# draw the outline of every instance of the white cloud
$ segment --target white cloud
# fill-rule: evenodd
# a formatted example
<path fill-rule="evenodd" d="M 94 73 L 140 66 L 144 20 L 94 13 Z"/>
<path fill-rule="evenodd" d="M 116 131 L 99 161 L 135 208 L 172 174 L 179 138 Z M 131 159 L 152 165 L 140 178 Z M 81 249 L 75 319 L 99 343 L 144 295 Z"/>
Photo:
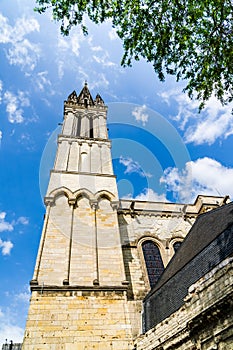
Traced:
<path fill-rule="evenodd" d="M 3 87 L 3 83 L 0 79 L 0 105 L 2 101 L 2 95 Z"/>
<path fill-rule="evenodd" d="M 18 19 L 17 19 L 15 27 L 13 29 L 13 34 L 18 37 L 17 38 L 18 40 L 22 40 L 24 37 L 26 35 L 30 33 L 35 31 L 39 32 L 40 30 L 40 26 L 38 22 L 35 18 L 27 18 L 23 17 Z"/>
<path fill-rule="evenodd" d="M 72 35 L 70 39 L 70 41 L 71 51 L 72 51 L 74 55 L 78 57 L 80 53 L 79 50 L 80 52 L 80 44 L 85 38 L 82 32 L 80 30 L 79 33 L 75 35 Z"/>
<path fill-rule="evenodd" d="M 95 46 L 91 47 L 91 50 L 95 52 L 99 52 L 104 50 L 103 49 L 101 46 Z"/>
<path fill-rule="evenodd" d="M 61 36 L 60 32 L 58 32 L 57 54 L 57 61 L 58 67 L 59 77 L 62 78 L 64 74 L 64 70 L 69 66 L 69 64 L 75 65 L 73 63 L 74 56 L 79 57 L 80 53 L 80 48 L 82 43 L 87 41 L 81 29 L 82 28 L 77 27 L 72 30 L 72 31 L 69 36 L 65 38 Z"/>
<path fill-rule="evenodd" d="M 82 32 L 81 28 L 77 27 L 72 30 L 72 31 L 69 36 L 65 38 L 61 36 L 60 32 L 58 32 L 57 53 L 57 55 L 58 75 L 61 80 L 64 75 L 64 71 L 68 68 L 77 66 L 77 62 L 75 58 L 79 57 L 81 44 L 85 41 L 85 37 Z"/>
<path fill-rule="evenodd" d="M 9 291 L 5 290 L 4 293 L 8 300 L 8 303 L 4 305 L 0 305 L 0 344 L 5 343 L 5 340 L 8 339 L 8 343 L 12 339 L 14 343 L 22 343 L 24 332 L 24 328 L 18 326 L 24 323 L 23 321 L 26 311 L 28 308 L 30 296 L 30 289 L 28 285 L 25 285 L 20 291 L 18 287 L 16 294 L 14 289 Z"/>
<path fill-rule="evenodd" d="M 11 31 L 12 29 L 10 25 L 8 25 L 8 19 L 5 17 L 0 13 L 0 20 L 1 24 L 0 31 L 0 42 L 3 43 L 9 43 L 10 41 Z"/>
<path fill-rule="evenodd" d="M 115 28 L 112 28 L 108 33 L 108 35 L 111 41 L 112 40 L 116 40 L 118 37 L 117 33 Z"/>
<path fill-rule="evenodd" d="M 0 342 L 1 344 L 5 344 L 5 340 L 8 339 L 8 341 L 12 339 L 13 339 L 14 343 L 21 343 L 23 339 L 24 331 L 24 329 L 16 325 L 9 323 L 5 320 L 1 320 L 0 325 Z"/>
<path fill-rule="evenodd" d="M 19 90 L 17 94 L 13 94 L 11 91 L 6 91 L 4 94 L 4 102 L 6 105 L 6 110 L 8 114 L 8 119 L 10 123 L 20 123 L 24 122 L 23 110 L 22 107 L 26 107 L 30 106 L 30 102 L 28 98 L 24 92 L 20 91 Z"/>
<path fill-rule="evenodd" d="M 1 213 L 0 211 L 0 232 L 8 231 L 9 232 L 13 231 L 16 224 L 27 225 L 29 224 L 29 219 L 27 217 L 21 216 L 16 220 L 13 220 L 11 223 L 5 220 L 6 216 L 6 212 L 2 211 Z"/>
<path fill-rule="evenodd" d="M 177 103 L 178 113 L 171 117 L 178 122 L 181 130 L 185 130 L 184 137 L 186 143 L 202 144 L 206 143 L 210 145 L 214 143 L 218 139 L 224 139 L 233 134 L 233 118 L 232 113 L 233 103 L 224 106 L 219 102 L 215 96 L 212 96 L 206 103 L 205 109 L 198 114 L 198 109 L 200 102 L 196 100 L 190 100 L 187 94 L 178 91 L 174 89 L 158 94 L 170 105 L 172 101 Z"/>
<path fill-rule="evenodd" d="M 29 290 L 28 291 L 20 292 L 20 293 L 15 295 L 15 299 L 23 302 L 29 302 L 31 294 Z"/>
<path fill-rule="evenodd" d="M 66 51 L 70 48 L 70 44 L 69 40 L 65 40 L 65 38 L 61 36 L 60 35 L 59 33 L 58 40 L 58 47 L 60 51 Z"/>
<path fill-rule="evenodd" d="M 180 92 L 180 89 L 170 89 L 172 90 L 167 90 L 163 92 L 158 93 L 158 94 L 169 106 L 175 100 L 178 106 L 178 112 L 176 115 L 172 115 L 171 118 L 179 122 L 180 123 L 180 127 L 182 130 L 185 128 L 186 124 L 190 118 L 195 118 L 199 117 L 198 110 L 199 105 L 200 103 L 198 101 L 190 99 L 187 94 L 183 93 Z"/>
<path fill-rule="evenodd" d="M 22 107 L 26 107 L 30 106 L 30 102 L 25 92 L 19 90 L 18 93 L 18 98 L 20 103 Z"/>
<path fill-rule="evenodd" d="M 106 51 L 101 57 L 99 56 L 93 55 L 93 57 L 94 61 L 95 61 L 99 64 L 100 64 L 104 67 L 113 67 L 117 65 L 113 62 L 109 60 L 109 55 Z"/>
<path fill-rule="evenodd" d="M 180 171 L 176 168 L 169 168 L 165 170 L 164 175 L 161 179 L 161 183 L 165 183 L 168 191 L 173 191 L 175 196 L 180 200 L 186 202 L 192 202 L 198 194 L 215 195 L 220 195 L 222 196 L 229 195 L 233 198 L 233 168 L 228 168 L 224 166 L 219 162 L 211 158 L 206 157 L 200 158 L 195 161 L 187 162 L 184 170 Z"/>
<path fill-rule="evenodd" d="M 134 198 L 135 200 L 146 201 L 163 202 L 167 202 L 166 195 L 164 194 L 159 194 L 152 189 L 150 188 L 145 188 L 142 193 L 138 195 Z"/>
<path fill-rule="evenodd" d="M 0 232 L 7 231 L 13 231 L 14 228 L 13 225 L 5 220 L 6 214 L 6 212 L 0 212 Z"/>
<path fill-rule="evenodd" d="M 3 135 L 2 131 L 0 129 L 0 144 L 1 146 L 1 142 Z"/>
<path fill-rule="evenodd" d="M 120 156 L 119 161 L 119 163 L 125 166 L 126 168 L 127 169 L 123 172 L 126 174 L 136 173 L 140 175 L 142 177 L 152 177 L 152 174 L 148 173 L 143 170 L 141 166 L 138 162 L 133 160 L 132 158 Z"/>
<path fill-rule="evenodd" d="M 10 241 L 4 241 L 0 239 L 0 247 L 2 250 L 2 255 L 10 255 L 11 250 L 13 247 L 13 243 Z"/>
<path fill-rule="evenodd" d="M 89 77 L 88 73 L 84 70 L 82 66 L 79 66 L 78 69 L 79 76 L 80 74 L 82 77 L 81 79 L 84 81 L 89 81 Z"/>
<path fill-rule="evenodd" d="M 33 139 L 31 135 L 32 134 L 26 133 L 22 133 L 19 138 L 18 141 L 18 142 L 22 145 L 29 151 L 33 151 L 35 147 L 35 144 Z"/>
<path fill-rule="evenodd" d="M 6 215 L 6 212 L 0 212 L 0 220 L 1 220 L 5 219 Z"/>
<path fill-rule="evenodd" d="M 1 24 L 0 31 L 0 43 L 12 45 L 6 51 L 6 55 L 10 63 L 10 64 L 19 65 L 23 69 L 31 71 L 35 68 L 40 52 L 39 46 L 29 41 L 25 36 L 35 31 L 39 31 L 40 28 L 37 20 L 33 18 L 18 18 L 14 26 L 9 25 L 7 18 L 0 14 L 0 20 Z"/>
<path fill-rule="evenodd" d="M 190 143 L 192 142 L 197 145 L 201 144 L 206 143 L 210 145 L 214 143 L 218 138 L 226 138 L 233 133 L 233 116 L 230 109 L 222 114 L 214 117 L 209 114 L 204 120 L 202 120 L 195 125 L 191 126 L 186 130 L 185 135 L 185 142 Z"/>
<path fill-rule="evenodd" d="M 35 81 L 36 85 L 40 91 L 44 91 L 46 87 L 50 87 L 52 85 L 50 80 L 48 78 L 48 71 L 42 71 L 44 72 L 40 72 L 37 74 L 37 78 L 35 78 Z"/>
<path fill-rule="evenodd" d="M 24 40 L 14 43 L 14 46 L 8 50 L 7 57 L 9 61 L 9 63 L 13 65 L 17 65 L 21 66 L 22 69 L 27 69 L 28 67 L 31 72 L 35 68 L 40 51 L 37 45 L 30 42 L 29 41 L 28 39 L 24 39 Z"/>
<path fill-rule="evenodd" d="M 103 87 L 101 88 L 107 88 L 109 86 L 109 82 L 106 77 L 104 73 L 99 73 L 98 75 L 97 73 L 96 79 L 89 84 L 90 90 L 97 88 Z"/>
<path fill-rule="evenodd" d="M 17 224 L 28 225 L 29 223 L 29 221 L 27 217 L 24 217 L 22 216 L 17 219 Z"/>
<path fill-rule="evenodd" d="M 101 73 L 104 70 L 115 69 L 118 75 L 119 74 L 119 70 L 118 66 L 111 57 L 112 57 L 112 53 L 110 53 L 101 46 L 101 42 L 99 43 L 96 39 L 95 42 L 90 34 L 88 37 L 84 36 L 82 31 L 79 27 L 73 28 L 73 29 L 68 37 L 61 37 L 60 31 L 58 35 L 57 48 L 57 59 L 56 59 L 58 71 L 58 75 L 61 80 L 65 73 L 70 71 L 71 69 L 77 71 L 81 69 L 78 65 L 77 57 L 82 61 L 84 56 L 86 56 L 85 63 L 82 67 L 86 74 L 91 77 L 90 79 L 84 78 L 87 79 L 89 84 L 90 84 L 92 80 L 92 88 L 100 87 L 105 88 L 109 86 L 109 83 L 107 79 L 105 74 Z M 82 75 L 80 78 L 77 73 L 78 81 L 82 81 Z"/>
<path fill-rule="evenodd" d="M 142 122 L 143 125 L 145 125 L 148 120 L 149 117 L 147 113 L 146 112 L 146 105 L 142 105 L 144 106 L 135 107 L 133 111 L 132 110 L 132 114 L 135 118 L 137 122 Z"/>
<path fill-rule="evenodd" d="M 63 78 L 64 74 L 64 69 L 65 65 L 63 60 L 59 59 L 58 58 L 57 62 L 58 76 L 60 80 Z"/>

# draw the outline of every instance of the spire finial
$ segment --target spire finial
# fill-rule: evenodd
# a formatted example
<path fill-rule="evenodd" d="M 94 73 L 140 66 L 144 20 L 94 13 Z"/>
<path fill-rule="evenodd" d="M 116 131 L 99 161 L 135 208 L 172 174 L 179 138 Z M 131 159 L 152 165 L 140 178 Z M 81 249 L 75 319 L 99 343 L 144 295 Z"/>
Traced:
<path fill-rule="evenodd" d="M 84 83 L 85 87 L 87 87 L 88 83 L 87 84 L 87 80 L 85 80 L 85 85 Z"/>

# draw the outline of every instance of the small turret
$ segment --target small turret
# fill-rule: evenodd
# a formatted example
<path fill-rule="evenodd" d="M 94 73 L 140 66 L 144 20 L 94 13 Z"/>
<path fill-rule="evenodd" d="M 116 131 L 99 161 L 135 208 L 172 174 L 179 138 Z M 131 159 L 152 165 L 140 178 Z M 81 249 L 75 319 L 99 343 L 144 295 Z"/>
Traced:
<path fill-rule="evenodd" d="M 92 96 L 88 88 L 87 82 L 85 82 L 85 84 L 79 95 L 77 97 L 77 94 L 75 90 L 68 96 L 66 103 L 69 105 L 71 104 L 72 105 L 82 106 L 85 108 L 87 108 L 97 106 L 105 106 L 104 102 L 100 95 L 98 93 L 96 96 L 95 100 L 93 100 Z"/>

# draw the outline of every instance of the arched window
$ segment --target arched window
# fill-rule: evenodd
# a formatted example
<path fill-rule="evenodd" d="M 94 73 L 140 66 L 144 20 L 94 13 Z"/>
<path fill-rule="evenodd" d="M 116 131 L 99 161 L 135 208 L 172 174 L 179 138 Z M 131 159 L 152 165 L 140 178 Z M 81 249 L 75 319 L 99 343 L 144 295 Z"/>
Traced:
<path fill-rule="evenodd" d="M 92 138 L 94 138 L 94 133 L 93 124 L 93 120 L 91 116 L 90 119 L 90 133 L 89 137 Z"/>
<path fill-rule="evenodd" d="M 77 123 L 76 136 L 80 136 L 81 134 L 81 116 L 79 116 L 78 119 Z"/>
<path fill-rule="evenodd" d="M 183 242 L 178 241 L 173 244 L 173 248 L 176 254 L 177 251 L 180 247 L 182 243 Z"/>
<path fill-rule="evenodd" d="M 145 261 L 149 280 L 151 288 L 155 285 L 164 270 L 164 267 L 159 248 L 158 247 L 153 241 L 149 240 L 142 243 L 142 248 Z"/>

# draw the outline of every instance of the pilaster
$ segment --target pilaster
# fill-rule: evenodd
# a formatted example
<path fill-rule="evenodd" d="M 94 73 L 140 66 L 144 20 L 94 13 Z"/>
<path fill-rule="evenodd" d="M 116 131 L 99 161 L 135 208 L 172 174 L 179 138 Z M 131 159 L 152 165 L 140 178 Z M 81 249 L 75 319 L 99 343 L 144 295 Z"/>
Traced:
<path fill-rule="evenodd" d="M 23 347 L 24 350 L 34 350 L 51 349 L 58 350 L 111 349 L 127 350 L 132 348 L 132 332 L 127 301 L 128 282 L 125 275 L 117 213 L 119 201 L 115 177 L 113 173 L 111 157 L 111 143 L 108 139 L 106 121 L 107 108 L 99 94 L 94 101 L 86 85 L 78 95 L 74 91 L 64 103 L 64 118 L 62 131 L 58 138 L 57 156 L 51 173 L 45 201 L 47 208 L 35 270 L 31 285 L 32 294 Z"/>

